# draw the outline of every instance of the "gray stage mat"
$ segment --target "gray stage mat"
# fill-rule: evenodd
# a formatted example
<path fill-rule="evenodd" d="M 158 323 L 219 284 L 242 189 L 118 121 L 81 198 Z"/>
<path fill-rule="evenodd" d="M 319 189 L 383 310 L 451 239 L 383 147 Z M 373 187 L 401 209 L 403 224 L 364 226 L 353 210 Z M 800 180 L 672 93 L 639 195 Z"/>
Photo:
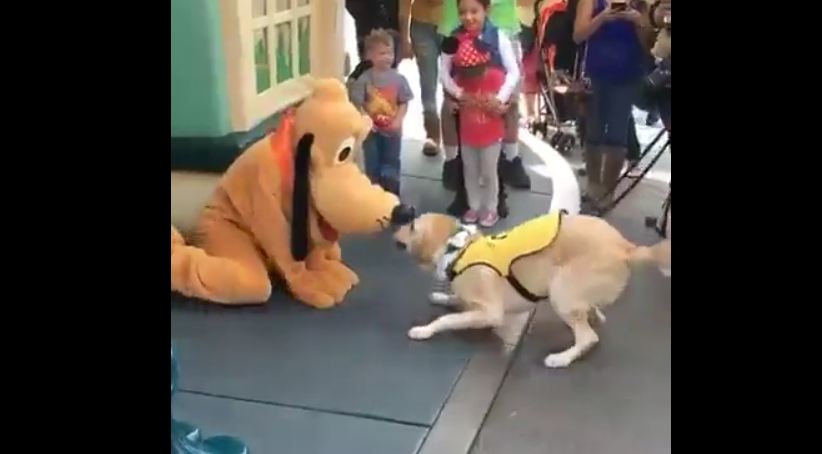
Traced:
<path fill-rule="evenodd" d="M 172 336 L 183 372 L 181 385 L 183 389 L 223 396 L 362 415 L 424 425 L 431 424 L 471 355 L 495 342 L 490 335 L 486 343 L 472 334 L 445 334 L 433 342 L 412 342 L 406 338 L 406 331 L 414 324 L 432 319 L 441 309 L 431 307 L 425 300 L 430 280 L 407 256 L 396 250 L 387 235 L 368 238 L 349 238 L 344 241 L 344 255 L 348 264 L 360 274 L 362 282 L 349 296 L 346 304 L 329 311 L 317 311 L 293 302 L 279 292 L 266 307 L 246 308 L 215 308 L 196 303 L 172 304 Z M 450 194 L 437 185 L 414 179 L 403 179 L 403 190 L 422 211 L 440 210 Z M 511 197 L 512 218 L 504 224 L 526 218 L 548 202 L 548 197 L 518 192 Z"/>
<path fill-rule="evenodd" d="M 196 422 L 205 437 L 220 434 L 236 435 L 247 444 L 252 454 L 411 454 L 417 452 L 427 432 L 425 428 L 341 415 L 196 395 L 181 393 L 175 397 L 175 416 L 184 421 Z"/>

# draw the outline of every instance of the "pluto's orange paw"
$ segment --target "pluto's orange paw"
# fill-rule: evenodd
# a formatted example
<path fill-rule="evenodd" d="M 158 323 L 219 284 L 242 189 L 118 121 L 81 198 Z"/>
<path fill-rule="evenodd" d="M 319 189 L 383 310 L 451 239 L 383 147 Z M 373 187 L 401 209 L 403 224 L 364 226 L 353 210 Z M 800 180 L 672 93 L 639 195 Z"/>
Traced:
<path fill-rule="evenodd" d="M 288 283 L 288 287 L 293 296 L 303 302 L 313 307 L 321 309 L 332 307 L 335 302 L 335 298 L 328 290 L 327 279 L 320 273 L 306 269 L 304 264 L 300 263 L 291 270 L 290 274 L 287 278 Z"/>

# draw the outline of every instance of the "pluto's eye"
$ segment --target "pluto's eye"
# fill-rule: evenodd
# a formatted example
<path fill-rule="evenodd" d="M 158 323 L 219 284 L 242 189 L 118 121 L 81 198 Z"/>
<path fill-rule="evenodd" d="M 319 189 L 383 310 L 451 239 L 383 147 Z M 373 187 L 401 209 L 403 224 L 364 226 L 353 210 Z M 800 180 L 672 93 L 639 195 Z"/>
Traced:
<path fill-rule="evenodd" d="M 337 158 L 338 162 L 342 162 L 346 160 L 349 156 L 351 151 L 351 147 L 346 147 L 342 150 L 341 150 Z"/>
<path fill-rule="evenodd" d="M 336 156 L 336 163 L 339 164 L 346 162 L 351 156 L 355 140 L 354 138 L 346 138 L 340 145 L 337 151 Z"/>

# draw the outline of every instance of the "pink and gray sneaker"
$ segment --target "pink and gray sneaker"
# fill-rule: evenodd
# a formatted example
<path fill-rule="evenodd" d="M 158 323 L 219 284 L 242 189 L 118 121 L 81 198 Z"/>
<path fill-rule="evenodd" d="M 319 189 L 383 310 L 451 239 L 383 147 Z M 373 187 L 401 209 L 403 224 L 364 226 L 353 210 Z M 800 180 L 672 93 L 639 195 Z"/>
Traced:
<path fill-rule="evenodd" d="M 469 209 L 462 217 L 462 221 L 467 224 L 476 224 L 479 218 L 479 215 L 477 211 Z"/>
<path fill-rule="evenodd" d="M 483 227 L 489 228 L 494 226 L 499 220 L 499 217 L 496 211 L 489 211 L 484 214 L 479 221 L 479 224 Z"/>

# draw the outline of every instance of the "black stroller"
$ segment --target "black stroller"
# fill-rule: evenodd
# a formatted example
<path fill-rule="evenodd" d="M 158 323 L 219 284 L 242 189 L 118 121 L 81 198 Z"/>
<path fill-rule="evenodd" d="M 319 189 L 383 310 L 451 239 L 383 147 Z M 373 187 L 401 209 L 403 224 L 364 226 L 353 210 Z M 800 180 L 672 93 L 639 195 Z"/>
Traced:
<path fill-rule="evenodd" d="M 582 58 L 580 48 L 573 40 L 573 24 L 577 1 L 554 3 L 537 11 L 534 27 L 537 32 L 536 43 L 538 52 L 537 79 L 539 85 L 538 108 L 538 119 L 528 126 L 532 134 L 539 134 L 563 155 L 569 155 L 578 140 L 581 145 L 584 138 L 584 105 L 587 88 L 582 77 Z M 570 132 L 571 127 L 575 127 L 575 133 Z"/>

